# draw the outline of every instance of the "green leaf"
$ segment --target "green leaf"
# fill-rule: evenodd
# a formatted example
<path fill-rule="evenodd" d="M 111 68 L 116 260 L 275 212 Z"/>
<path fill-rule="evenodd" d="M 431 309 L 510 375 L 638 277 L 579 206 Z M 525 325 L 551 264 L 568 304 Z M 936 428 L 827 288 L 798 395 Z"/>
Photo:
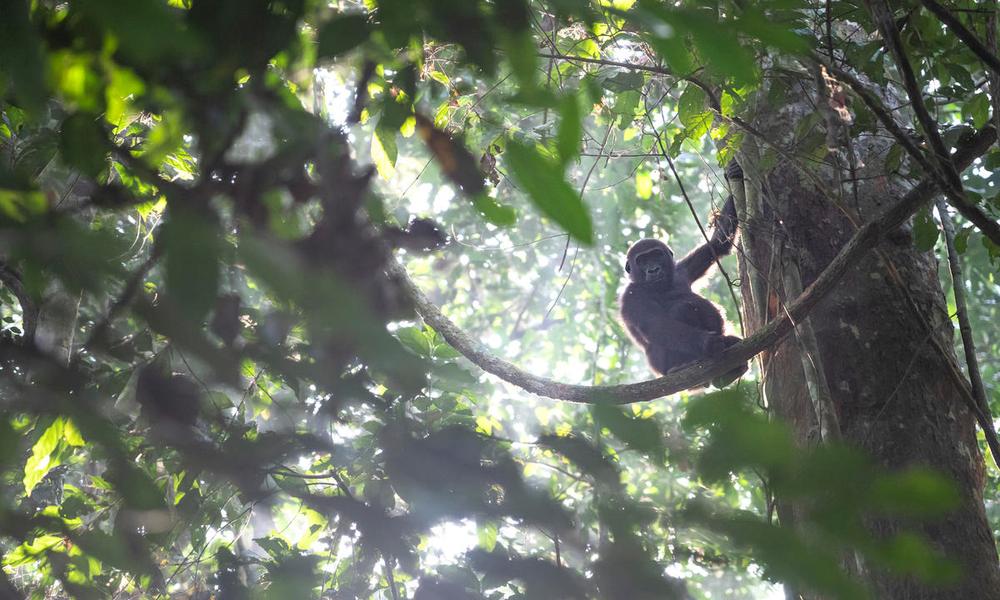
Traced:
<path fill-rule="evenodd" d="M 885 163 L 886 172 L 894 172 L 898 171 L 902 163 L 903 155 L 903 147 L 898 144 L 893 144 L 886 156 Z"/>
<path fill-rule="evenodd" d="M 487 522 L 479 526 L 477 531 L 478 543 L 478 547 L 488 552 L 492 552 L 496 546 L 498 533 L 498 529 L 495 523 Z"/>
<path fill-rule="evenodd" d="M 508 143 L 505 157 L 514 178 L 528 194 L 533 203 L 547 216 L 555 221 L 577 240 L 588 245 L 593 244 L 593 228 L 590 216 L 578 193 L 571 188 L 562 175 L 562 171 L 557 164 L 533 147 L 514 141 Z"/>
<path fill-rule="evenodd" d="M 972 229 L 964 229 L 959 231 L 955 237 L 955 248 L 959 254 L 964 254 L 968 247 L 968 242 L 972 232 Z"/>
<path fill-rule="evenodd" d="M 14 568 L 34 563 L 38 563 L 41 556 L 47 552 L 60 547 L 64 547 L 65 541 L 64 536 L 57 534 L 46 534 L 40 535 L 29 541 L 24 542 L 19 546 L 11 551 L 7 552 L 3 559 L 3 565 Z"/>
<path fill-rule="evenodd" d="M 475 209 L 487 219 L 491 223 L 498 226 L 505 227 L 515 225 L 517 212 L 511 207 L 500 204 L 484 192 L 482 192 L 470 198 Z"/>
<path fill-rule="evenodd" d="M 740 19 L 734 24 L 738 30 L 756 38 L 768 45 L 793 54 L 801 54 L 806 52 L 810 49 L 811 45 L 807 40 L 796 33 L 786 24 L 776 23 L 771 20 L 760 10 L 754 8 L 750 8 L 741 14 Z"/>
<path fill-rule="evenodd" d="M 416 327 L 407 327 L 399 329 L 395 332 L 397 337 L 403 345 L 418 355 L 424 357 L 431 357 L 431 352 L 430 339 L 428 335 L 422 328 Z"/>
<path fill-rule="evenodd" d="M 54 455 L 64 436 L 64 420 L 58 416 L 46 429 L 32 447 L 32 451 L 25 464 L 23 482 L 26 495 L 30 495 L 35 486 L 39 483 L 52 468 L 60 464 L 58 460 Z"/>
<path fill-rule="evenodd" d="M 570 436 L 542 435 L 538 439 L 538 444 L 562 455 L 574 463 L 583 472 L 593 477 L 596 481 L 612 485 L 619 484 L 620 473 L 616 464 L 599 448 L 589 441 L 580 437 Z"/>
<path fill-rule="evenodd" d="M 938 552 L 924 539 L 911 532 L 902 532 L 883 544 L 872 554 L 876 559 L 898 573 L 912 574 L 923 580 L 941 585 L 960 581 L 962 570 L 959 564 Z"/>
<path fill-rule="evenodd" d="M 938 226 L 927 209 L 922 209 L 915 215 L 913 229 L 914 244 L 918 250 L 925 252 L 933 249 L 939 236 L 939 231 Z"/>
<path fill-rule="evenodd" d="M 592 408 L 592 414 L 596 423 L 608 429 L 614 436 L 618 438 L 631 448 L 645 454 L 658 462 L 665 460 L 665 448 L 660 426 L 655 420 L 629 417 L 621 408 L 605 405 L 598 405 Z"/>
<path fill-rule="evenodd" d="M 395 173 L 395 165 L 398 155 L 398 150 L 396 142 L 397 128 L 390 128 L 376 127 L 375 132 L 371 139 L 371 153 L 372 159 L 380 176 L 384 179 L 390 179 Z"/>
<path fill-rule="evenodd" d="M 639 106 L 642 98 L 637 90 L 630 90 L 621 93 L 616 96 L 615 103 L 613 107 L 613 113 L 620 117 L 619 125 L 621 129 L 625 129 L 630 126 L 635 117 L 635 113 Z"/>
<path fill-rule="evenodd" d="M 4 14 L 0 21 L 0 90 L 8 75 L 13 85 L 12 92 L 19 105 L 30 114 L 37 114 L 43 110 L 46 102 L 47 88 L 44 50 L 40 39 L 29 17 L 30 2 L 26 0 L 14 0 L 4 3 Z"/>
<path fill-rule="evenodd" d="M 670 67 L 672 71 L 678 74 L 687 74 L 694 71 L 695 65 L 694 60 L 683 39 L 675 31 L 670 37 L 648 36 L 647 38 L 655 51 L 662 56 Z"/>
<path fill-rule="evenodd" d="M 648 171 L 638 171 L 635 178 L 636 184 L 636 193 L 639 198 L 646 200 L 652 197 L 653 183 L 651 175 Z"/>
<path fill-rule="evenodd" d="M 150 476 L 140 468 L 130 463 L 115 464 L 107 473 L 107 479 L 113 484 L 114 488 L 124 499 L 126 506 L 138 510 L 166 510 L 166 504 L 162 490 Z"/>
<path fill-rule="evenodd" d="M 143 564 L 129 547 L 125 538 L 113 536 L 95 529 L 75 534 L 72 539 L 85 553 L 98 559 L 109 566 L 135 573 L 142 573 L 148 569 L 143 568 Z"/>
<path fill-rule="evenodd" d="M 135 73 L 128 69 L 118 67 L 110 69 L 109 82 L 105 92 L 105 97 L 107 108 L 104 116 L 107 122 L 116 128 L 124 126 L 132 114 L 137 111 L 132 106 L 134 99 L 141 95 L 145 88 L 145 84 Z"/>
<path fill-rule="evenodd" d="M 705 517 L 693 512 L 689 515 L 694 519 L 704 520 L 710 528 L 725 535 L 732 543 L 752 548 L 755 558 L 763 564 L 770 575 L 785 581 L 809 587 L 828 594 L 830 598 L 854 599 L 867 598 L 863 588 L 842 571 L 839 554 L 826 544 L 808 543 L 799 537 L 792 527 L 773 525 L 742 511 L 733 515 Z"/>
<path fill-rule="evenodd" d="M 941 515 L 957 507 L 960 502 L 960 497 L 953 483 L 941 475 L 925 468 L 911 468 L 904 471 L 881 476 L 874 482 L 871 492 L 871 502 L 876 509 L 899 516 L 930 517 Z"/>
<path fill-rule="evenodd" d="M 365 42 L 372 33 L 366 17 L 360 14 L 349 14 L 336 17 L 322 26 L 319 31 L 317 57 L 319 59 L 334 58 L 351 50 Z"/>
<path fill-rule="evenodd" d="M 186 28 L 182 26 L 179 12 L 170 9 L 165 2 L 157 0 L 130 0 L 126 11 L 117 0 L 80 0 L 74 4 L 98 30 L 113 34 L 118 43 L 120 52 L 139 62 L 149 64 L 175 60 L 192 55 L 202 49 L 198 39 Z"/>
<path fill-rule="evenodd" d="M 687 137 L 698 140 L 708 132 L 714 120 L 714 113 L 708 109 L 706 104 L 707 96 L 702 89 L 692 84 L 688 84 L 678 101 L 678 118 L 685 127 Z"/>
<path fill-rule="evenodd" d="M 669 9 L 650 0 L 643 3 L 643 8 L 659 18 L 676 32 L 675 35 L 690 34 L 698 53 L 710 69 L 730 77 L 738 83 L 746 83 L 756 80 L 758 69 L 750 52 L 739 43 L 736 29 L 729 23 L 719 22 L 712 14 L 692 9 Z"/>
<path fill-rule="evenodd" d="M 536 77 L 537 73 L 537 51 L 534 38 L 528 29 L 523 31 L 506 35 L 504 41 L 506 56 L 516 80 L 523 90 L 530 90 L 537 87 Z"/>
<path fill-rule="evenodd" d="M 577 94 L 569 94 L 563 98 L 560 104 L 560 120 L 557 133 L 557 148 L 561 165 L 565 166 L 579 155 L 582 135 L 581 111 L 579 99 Z"/>
<path fill-rule="evenodd" d="M 107 167 L 107 153 L 108 141 L 100 125 L 101 119 L 88 113 L 76 113 L 63 121 L 60 133 L 60 150 L 65 161 L 89 177 L 96 178 L 101 171 Z"/>
<path fill-rule="evenodd" d="M 221 234 L 215 216 L 207 211 L 198 211 L 192 208 L 170 205 L 169 218 L 162 231 L 161 236 L 166 256 L 166 286 L 168 295 L 185 316 L 195 322 L 200 322 L 215 304 L 219 283 L 219 262 L 221 254 Z"/>
<path fill-rule="evenodd" d="M 966 120 L 971 119 L 975 128 L 980 129 L 989 121 L 990 102 L 988 97 L 984 92 L 973 96 L 969 101 L 962 105 L 962 118 Z"/>

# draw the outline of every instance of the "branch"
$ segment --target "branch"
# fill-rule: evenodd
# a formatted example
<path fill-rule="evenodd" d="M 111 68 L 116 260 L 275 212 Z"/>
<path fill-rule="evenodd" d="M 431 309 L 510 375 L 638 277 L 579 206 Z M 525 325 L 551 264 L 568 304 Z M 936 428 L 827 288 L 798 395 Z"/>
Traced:
<path fill-rule="evenodd" d="M 967 28 L 946 8 L 934 0 L 921 0 L 921 3 L 955 34 L 966 46 L 995 73 L 1000 74 L 1000 59 L 985 46 L 972 31 Z"/>
<path fill-rule="evenodd" d="M 773 320 L 749 337 L 729 348 L 713 360 L 697 362 L 681 368 L 667 376 L 638 383 L 608 386 L 590 386 L 566 384 L 526 372 L 493 354 L 449 319 L 419 290 L 398 261 L 392 259 L 387 268 L 388 273 L 401 285 L 426 323 L 444 337 L 447 342 L 477 366 L 511 384 L 538 395 L 574 402 L 593 404 L 625 404 L 656 399 L 709 382 L 783 339 L 836 285 L 850 268 L 862 258 L 886 235 L 902 224 L 939 190 L 933 179 L 925 178 L 895 205 L 859 229 L 824 270 L 787 309 L 786 313 Z M 996 130 L 988 126 L 969 137 L 953 156 L 956 166 L 962 170 L 987 151 L 996 138 Z"/>
<path fill-rule="evenodd" d="M 939 198 L 937 202 L 937 209 L 941 221 L 947 248 L 949 265 L 952 277 L 952 284 L 959 324 L 959 329 L 971 384 L 972 408 L 977 417 L 996 464 L 1000 467 L 1000 445 L 990 412 L 988 400 L 980 370 L 967 307 L 962 266 L 955 243 L 955 233 L 954 226 L 944 201 Z"/>
<path fill-rule="evenodd" d="M 632 70 L 644 71 L 662 75 L 675 76 L 677 75 L 668 69 L 661 67 L 647 65 L 643 65 L 603 59 L 596 59 L 578 56 L 549 53 L 538 53 L 538 57 L 594 64 L 604 66 L 612 66 Z"/>

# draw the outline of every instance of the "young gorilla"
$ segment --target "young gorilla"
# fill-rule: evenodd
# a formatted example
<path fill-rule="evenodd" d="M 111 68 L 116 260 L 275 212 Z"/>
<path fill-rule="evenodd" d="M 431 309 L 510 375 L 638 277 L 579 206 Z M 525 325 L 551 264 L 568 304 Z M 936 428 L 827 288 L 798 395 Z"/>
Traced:
<path fill-rule="evenodd" d="M 711 240 L 703 244 L 675 264 L 671 249 L 660 240 L 646 239 L 638 241 L 628 250 L 625 270 L 631 279 L 621 298 L 620 314 L 630 335 L 643 349 L 653 371 L 661 375 L 686 364 L 716 355 L 726 348 L 738 342 L 740 338 L 723 334 L 723 319 L 718 309 L 710 302 L 692 291 L 691 284 L 705 274 L 716 258 L 730 253 L 737 228 L 737 218 L 734 199 L 729 196 L 716 222 Z M 716 380 L 727 383 L 739 377 L 748 369 L 744 363 Z M 742 171 L 734 160 L 726 169 L 727 180 L 742 180 Z"/>

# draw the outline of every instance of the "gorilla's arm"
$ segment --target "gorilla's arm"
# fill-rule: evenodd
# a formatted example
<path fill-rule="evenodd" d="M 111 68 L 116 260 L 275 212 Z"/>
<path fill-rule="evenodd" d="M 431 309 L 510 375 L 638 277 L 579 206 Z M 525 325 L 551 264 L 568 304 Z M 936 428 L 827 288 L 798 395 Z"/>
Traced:
<path fill-rule="evenodd" d="M 726 255 L 732 250 L 738 220 L 733 196 L 729 196 L 718 218 L 710 241 L 703 244 L 681 259 L 677 265 L 678 276 L 686 279 L 689 284 L 703 276 L 718 257 Z"/>

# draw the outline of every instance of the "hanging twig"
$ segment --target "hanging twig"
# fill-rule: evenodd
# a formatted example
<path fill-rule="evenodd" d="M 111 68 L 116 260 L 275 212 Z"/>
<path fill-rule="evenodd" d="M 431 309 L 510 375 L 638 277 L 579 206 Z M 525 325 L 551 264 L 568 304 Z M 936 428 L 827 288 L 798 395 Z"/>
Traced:
<path fill-rule="evenodd" d="M 952 281 L 952 285 L 961 336 L 972 393 L 979 410 L 983 413 L 982 426 L 984 430 L 988 427 L 992 430 L 983 432 L 988 441 L 993 440 L 991 450 L 997 460 L 1000 447 L 993 447 L 997 436 L 989 409 L 989 405 L 977 358 L 965 293 L 963 271 L 955 243 L 955 229 L 944 200 L 940 196 L 937 200 L 937 209 L 944 233 Z"/>
<path fill-rule="evenodd" d="M 1000 72 L 992 71 L 989 77 L 989 86 L 992 111 L 992 119 L 994 126 L 1000 130 Z M 987 42 L 995 54 L 998 49 L 997 31 L 998 21 L 998 17 L 997 12 L 1000 7 L 1000 2 L 994 0 L 992 11 L 987 19 Z"/>

